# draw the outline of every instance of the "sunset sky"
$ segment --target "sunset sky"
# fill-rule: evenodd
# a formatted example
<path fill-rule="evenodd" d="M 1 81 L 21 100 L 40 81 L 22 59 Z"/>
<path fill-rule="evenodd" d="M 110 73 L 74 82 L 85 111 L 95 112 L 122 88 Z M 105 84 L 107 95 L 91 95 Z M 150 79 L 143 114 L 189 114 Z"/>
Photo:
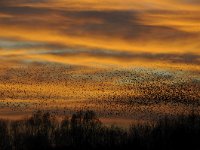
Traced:
<path fill-rule="evenodd" d="M 82 107 L 97 108 L 99 111 L 105 109 L 110 111 L 120 113 L 129 105 L 123 107 L 118 103 L 118 99 L 141 98 L 146 98 L 159 93 L 162 96 L 170 95 L 172 97 L 177 95 L 194 100 L 199 99 L 200 75 L 200 0 L 128 0 L 124 1 L 120 0 L 0 0 L 0 102 L 1 115 L 13 114 L 11 110 L 20 107 L 16 110 L 42 108 L 60 109 L 61 106 L 69 110 L 74 110 Z M 155 108 L 154 106 L 146 108 L 154 114 L 161 113 L 164 109 L 166 113 L 171 113 L 177 108 L 171 102 L 166 105 L 161 105 Z M 130 109 L 136 111 L 144 112 L 142 107 L 139 108 L 134 105 Z M 186 106 L 181 101 L 178 110 L 182 111 Z M 107 99 L 111 99 L 114 106 L 106 104 Z"/>

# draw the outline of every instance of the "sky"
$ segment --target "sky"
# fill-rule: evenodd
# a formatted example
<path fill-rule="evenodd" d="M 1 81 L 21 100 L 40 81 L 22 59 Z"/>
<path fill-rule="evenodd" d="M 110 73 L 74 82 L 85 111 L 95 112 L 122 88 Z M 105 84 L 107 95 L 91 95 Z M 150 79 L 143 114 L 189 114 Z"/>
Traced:
<path fill-rule="evenodd" d="M 1 0 L 0 5 L 0 41 L 2 54 L 1 58 L 12 57 L 9 59 L 20 63 L 26 60 L 38 61 L 37 60 L 66 64 L 84 64 L 90 66 L 90 63 L 101 64 L 128 65 L 134 65 L 135 60 L 141 60 L 153 62 L 169 63 L 173 66 L 182 65 L 191 65 L 192 68 L 199 65 L 199 56 L 200 24 L 199 10 L 200 4 L 198 1 L 174 0 L 163 0 L 158 2 L 157 0 L 143 0 L 139 1 L 133 0 L 129 0 L 125 2 L 105 0 L 98 1 L 94 0 L 76 0 L 72 1 L 66 0 L 9 0 Z M 76 61 L 71 61 L 71 59 L 79 59 Z M 124 63 L 120 63 L 122 59 Z M 104 60 L 99 62 L 102 58 Z M 69 59 L 64 58 L 69 57 Z"/>
<path fill-rule="evenodd" d="M 156 107 L 152 106 L 144 109 L 156 114 L 163 112 L 170 113 L 177 108 L 173 102 L 168 102 L 169 97 L 174 100 L 178 95 L 183 99 L 199 100 L 200 74 L 200 4 L 199 0 L 130 0 L 123 1 L 117 0 L 10 0 L 0 0 L 0 58 L 1 62 L 0 67 L 0 95 L 1 101 L 0 106 L 4 111 L 0 115 L 7 115 L 11 113 L 10 109 L 15 110 L 36 109 L 45 107 L 45 109 L 60 109 L 61 105 L 67 110 L 71 110 L 78 109 L 83 107 L 94 108 L 100 111 L 104 109 L 120 114 L 127 106 L 133 113 L 136 111 L 145 114 L 143 108 L 136 106 L 136 101 L 143 99 L 154 99 L 154 106 L 157 101 L 156 94 L 158 94 L 167 101 L 167 105 Z M 180 101 L 178 107 L 181 113 L 185 106 L 185 102 Z M 134 99 L 133 105 L 129 105 L 130 99 Z M 112 100 L 113 105 L 106 104 Z"/>

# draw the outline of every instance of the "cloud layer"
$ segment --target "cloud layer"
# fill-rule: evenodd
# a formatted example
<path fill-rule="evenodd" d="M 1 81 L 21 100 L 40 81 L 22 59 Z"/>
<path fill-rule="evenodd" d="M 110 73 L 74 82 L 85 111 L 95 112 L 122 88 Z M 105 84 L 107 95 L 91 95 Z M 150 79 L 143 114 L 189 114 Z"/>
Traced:
<path fill-rule="evenodd" d="M 189 107 L 185 105 L 186 99 L 191 100 L 189 104 L 198 103 L 200 80 L 199 76 L 200 72 L 200 4 L 198 0 L 127 0 L 125 1 L 117 0 L 5 0 L 0 0 L 0 88 L 0 108 L 7 108 L 12 105 L 11 109 L 18 108 L 27 109 L 37 107 L 44 107 L 47 109 L 63 109 L 74 110 L 83 107 L 99 109 L 102 114 L 104 110 L 124 114 L 132 113 L 131 116 L 141 113 L 148 114 L 151 112 L 153 114 L 163 113 L 182 112 Z M 160 102 L 159 98 L 165 99 L 165 102 Z M 159 103 L 168 103 L 170 107 Z"/>

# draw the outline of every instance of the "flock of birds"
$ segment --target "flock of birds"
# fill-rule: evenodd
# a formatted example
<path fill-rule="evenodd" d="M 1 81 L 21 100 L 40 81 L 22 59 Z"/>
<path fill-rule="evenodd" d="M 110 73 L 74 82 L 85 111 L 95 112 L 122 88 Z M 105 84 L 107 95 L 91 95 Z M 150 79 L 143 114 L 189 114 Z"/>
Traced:
<path fill-rule="evenodd" d="M 14 114 L 17 110 L 23 112 L 41 110 L 47 110 L 57 115 L 70 114 L 74 112 L 74 111 L 90 109 L 95 111 L 102 117 L 114 118 L 114 117 L 143 119 L 152 118 L 168 114 L 173 115 L 180 113 L 187 113 L 195 108 L 198 112 L 200 107 L 200 82 L 192 78 L 189 78 L 184 74 L 173 72 L 158 71 L 145 69 L 111 69 L 93 68 L 77 66 L 40 65 L 35 65 L 23 67 L 10 68 L 0 71 L 0 109 L 10 109 Z"/>

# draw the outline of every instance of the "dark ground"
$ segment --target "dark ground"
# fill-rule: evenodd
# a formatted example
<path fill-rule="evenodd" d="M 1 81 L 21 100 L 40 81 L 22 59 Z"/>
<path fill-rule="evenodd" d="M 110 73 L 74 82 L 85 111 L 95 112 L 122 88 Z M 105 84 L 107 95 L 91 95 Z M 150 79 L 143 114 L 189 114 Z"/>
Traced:
<path fill-rule="evenodd" d="M 177 150 L 182 148 L 187 149 L 196 150 L 200 150 L 200 116 L 195 114 L 194 112 L 187 116 L 178 116 L 172 119 L 167 117 L 159 121 L 153 125 L 133 125 L 128 128 L 130 129 L 123 129 L 115 126 L 107 127 L 101 123 L 93 111 L 81 111 L 73 114 L 71 118 L 64 118 L 61 122 L 56 119 L 56 116 L 38 111 L 32 115 L 32 117 L 19 121 L 14 121 L 0 120 L 0 150 L 48 150 L 86 149 L 117 149 L 162 150 Z"/>

